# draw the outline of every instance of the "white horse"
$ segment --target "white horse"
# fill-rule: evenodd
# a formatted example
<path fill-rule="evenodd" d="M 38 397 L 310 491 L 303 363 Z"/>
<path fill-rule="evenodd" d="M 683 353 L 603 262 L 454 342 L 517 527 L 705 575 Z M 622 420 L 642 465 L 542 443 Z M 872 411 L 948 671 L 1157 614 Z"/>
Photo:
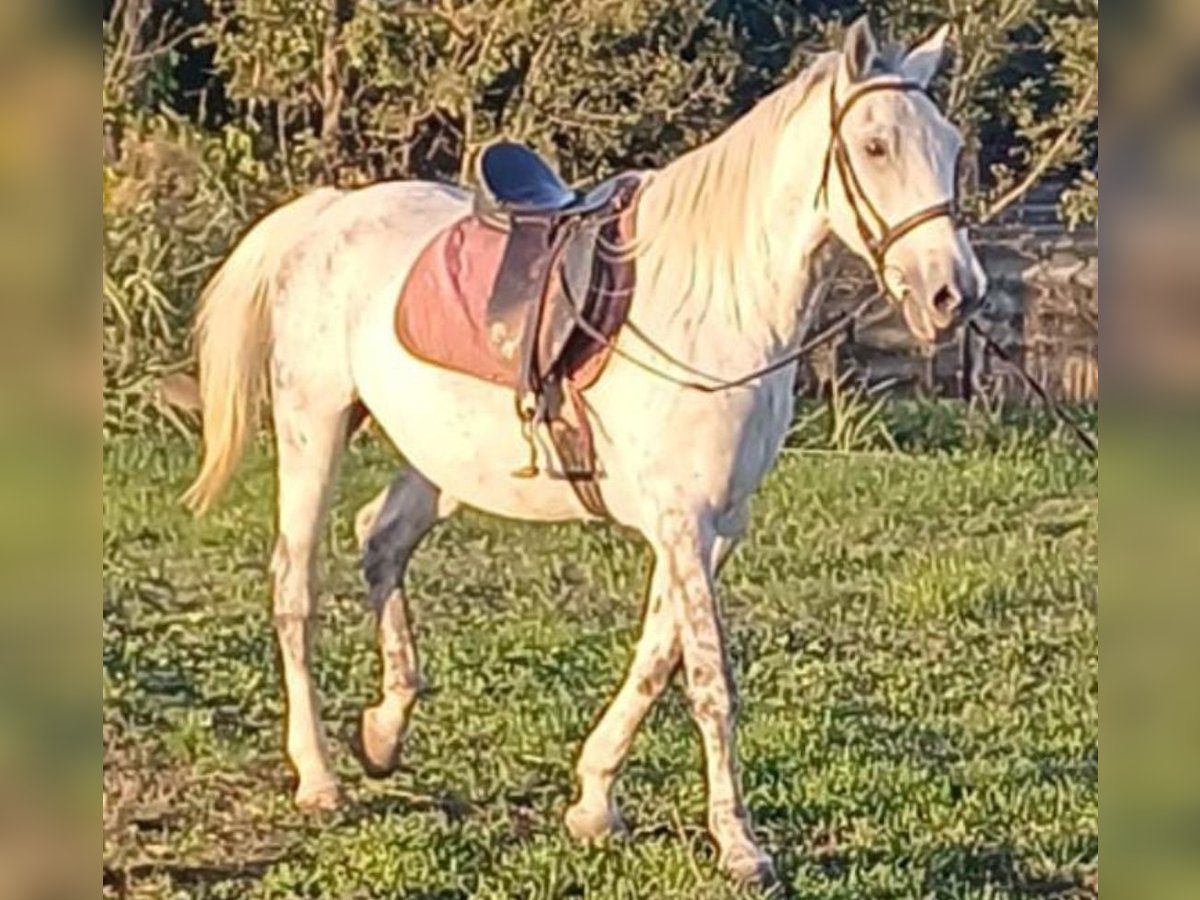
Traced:
<path fill-rule="evenodd" d="M 748 503 L 778 455 L 793 409 L 794 363 L 725 391 L 703 392 L 679 384 L 699 372 L 732 380 L 782 359 L 814 318 L 818 253 L 833 237 L 870 262 L 916 335 L 929 339 L 984 293 L 984 276 L 965 234 L 950 217 L 961 138 L 924 92 L 944 53 L 946 27 L 908 52 L 880 53 L 866 21 L 849 28 L 842 52 L 827 53 L 712 141 L 648 176 L 637 208 L 638 276 L 628 321 L 604 374 L 588 392 L 604 499 L 614 520 L 641 532 L 656 557 L 641 635 L 623 683 L 587 738 L 578 757 L 579 794 L 565 816 L 571 835 L 586 840 L 624 829 L 611 792 L 636 730 L 680 664 L 705 756 L 709 828 L 724 870 L 740 880 L 773 879 L 771 858 L 757 845 L 741 793 L 735 753 L 735 689 L 714 595 L 715 574 L 746 528 Z M 567 482 L 546 474 L 520 480 L 511 473 L 527 452 L 514 412 L 511 390 L 418 360 L 396 341 L 392 318 L 399 291 L 416 256 L 437 232 L 471 211 L 472 194 L 444 184 L 398 181 L 352 191 L 318 190 L 270 213 L 245 236 L 212 279 L 202 298 L 198 335 L 205 446 L 202 469 L 188 496 L 195 508 L 206 508 L 232 472 L 268 380 L 278 451 L 278 539 L 273 555 L 274 611 L 287 694 L 287 751 L 299 777 L 295 800 L 302 807 L 330 807 L 340 800 L 310 670 L 315 609 L 314 556 L 335 471 L 354 411 L 365 407 L 407 461 L 371 522 L 364 565 L 377 617 L 383 669 L 381 701 L 363 712 L 359 749 L 369 773 L 392 771 L 421 682 L 403 586 L 406 564 L 422 537 L 460 503 L 503 516 L 544 522 L 590 517 Z"/>

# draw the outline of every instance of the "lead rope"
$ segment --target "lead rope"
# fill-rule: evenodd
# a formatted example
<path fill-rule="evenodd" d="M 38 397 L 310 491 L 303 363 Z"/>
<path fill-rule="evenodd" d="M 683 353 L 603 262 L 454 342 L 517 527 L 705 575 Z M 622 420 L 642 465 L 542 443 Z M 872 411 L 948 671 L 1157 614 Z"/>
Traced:
<path fill-rule="evenodd" d="M 593 340 L 601 344 L 612 353 L 644 371 L 682 387 L 706 393 L 715 393 L 744 385 L 795 363 L 851 326 L 871 304 L 883 296 L 883 291 L 876 290 L 796 349 L 770 364 L 731 380 L 705 375 L 710 383 L 704 383 L 676 376 L 632 355 L 585 320 L 572 300 L 571 305 L 573 316 L 579 328 Z M 666 357 L 669 362 L 682 368 L 689 368 L 686 364 L 672 359 L 659 348 L 658 353 Z"/>
<path fill-rule="evenodd" d="M 1043 385 L 1019 363 L 1010 356 L 1004 348 L 973 319 L 967 321 L 967 328 L 982 338 L 986 348 L 992 352 L 1011 369 L 1017 372 L 1029 388 L 1036 393 L 1045 406 L 1060 423 L 1065 425 L 1092 458 L 1098 458 L 1098 444 L 1094 436 L 1089 433 L 1076 421 L 1065 413 L 1060 404 L 1055 401 Z"/>
<path fill-rule="evenodd" d="M 773 363 L 735 379 L 725 380 L 712 377 L 708 384 L 677 377 L 629 353 L 588 323 L 575 311 L 576 322 L 590 338 L 602 344 L 612 353 L 648 373 L 685 388 L 707 393 L 714 393 L 742 386 L 794 363 L 854 325 L 874 302 L 883 296 L 882 291 L 875 291 L 790 353 Z M 1054 417 L 1066 426 L 1091 457 L 1098 458 L 1098 444 L 1095 438 L 1065 412 L 1038 380 L 1007 353 L 1001 345 L 983 329 L 976 319 L 967 320 L 966 327 L 983 339 L 985 346 L 1010 368 L 1016 371 L 1041 400 Z"/>

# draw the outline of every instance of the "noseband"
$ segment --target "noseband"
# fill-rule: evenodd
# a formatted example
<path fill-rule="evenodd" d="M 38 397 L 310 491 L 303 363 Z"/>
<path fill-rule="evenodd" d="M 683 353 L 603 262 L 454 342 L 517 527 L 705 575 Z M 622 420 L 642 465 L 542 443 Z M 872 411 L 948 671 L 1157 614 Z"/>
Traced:
<path fill-rule="evenodd" d="M 949 199 L 916 212 L 894 225 L 889 225 L 865 192 L 851 164 L 848 149 L 841 133 L 842 125 L 848 112 L 855 102 L 870 94 L 888 90 L 927 93 L 922 85 L 907 81 L 885 81 L 870 83 L 852 92 L 839 109 L 836 102 L 835 90 L 837 79 L 833 77 L 830 88 L 831 137 L 816 198 L 818 205 L 823 195 L 828 206 L 830 171 L 835 164 L 861 238 L 871 257 L 875 275 L 885 295 L 898 301 L 884 276 L 886 254 L 895 243 L 919 226 L 944 216 L 956 222 L 956 198 L 953 194 Z M 875 225 L 867 219 L 868 214 Z"/>

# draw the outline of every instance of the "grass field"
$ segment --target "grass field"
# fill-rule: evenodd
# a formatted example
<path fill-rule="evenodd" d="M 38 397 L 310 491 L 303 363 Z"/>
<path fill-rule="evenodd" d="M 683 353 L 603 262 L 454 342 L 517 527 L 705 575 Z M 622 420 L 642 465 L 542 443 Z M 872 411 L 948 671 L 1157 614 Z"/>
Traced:
<path fill-rule="evenodd" d="M 265 573 L 272 537 L 270 452 L 256 451 L 216 513 L 196 523 L 175 500 L 195 468 L 194 449 L 181 440 L 154 445 L 130 440 L 106 448 L 104 579 L 105 893 L 135 897 L 725 897 L 735 893 L 719 876 L 705 834 L 698 740 L 677 689 L 648 718 L 617 793 L 633 832 L 631 841 L 584 849 L 571 843 L 560 821 L 572 793 L 572 761 L 587 728 L 618 683 L 634 640 L 647 563 L 639 543 L 613 527 L 522 525 L 464 512 L 434 534 L 417 555 L 409 581 L 425 671 L 435 690 L 417 709 L 401 772 L 382 783 L 363 778 L 344 743 L 360 709 L 376 696 L 377 660 L 356 565 L 350 521 L 356 508 L 387 482 L 395 462 L 377 443 L 356 445 L 343 471 L 323 568 L 323 620 L 317 674 L 350 802 L 339 812 L 311 819 L 290 808 L 291 774 L 282 754 L 282 704 Z M 758 498 L 750 536 L 722 576 L 722 597 L 743 700 L 740 747 L 749 806 L 792 897 L 1089 897 L 1098 894 L 1097 467 L 1066 444 L 1027 427 L 994 428 L 982 438 L 943 415 L 949 438 L 927 423 L 911 429 L 899 452 L 858 454 L 787 452 Z"/>

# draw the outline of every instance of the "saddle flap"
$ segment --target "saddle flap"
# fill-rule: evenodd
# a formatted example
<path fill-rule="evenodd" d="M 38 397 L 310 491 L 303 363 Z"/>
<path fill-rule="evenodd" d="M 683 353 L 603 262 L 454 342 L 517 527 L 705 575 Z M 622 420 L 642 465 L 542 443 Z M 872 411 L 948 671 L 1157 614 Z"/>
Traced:
<path fill-rule="evenodd" d="M 544 370 L 560 358 L 580 319 L 587 319 L 594 298 L 592 290 L 602 223 L 598 219 L 581 224 L 566 241 L 554 265 L 555 269 L 547 288 L 547 295 L 538 336 L 538 363 Z"/>
<path fill-rule="evenodd" d="M 526 345 L 526 330 L 535 327 L 543 293 L 554 262 L 554 224 L 548 221 L 532 221 L 509 229 L 502 257 L 491 293 L 487 301 L 485 317 L 489 334 L 497 349 L 506 357 Z"/>
<path fill-rule="evenodd" d="M 584 312 L 592 287 L 594 271 L 598 258 L 601 231 L 605 223 L 600 218 L 584 222 L 572 235 L 564 247 L 559 268 L 559 289 L 564 290 L 578 312 Z"/>
<path fill-rule="evenodd" d="M 434 237 L 410 270 L 397 305 L 395 327 L 401 343 L 421 359 L 516 388 L 520 394 L 537 393 L 549 383 L 569 380 L 584 390 L 599 375 L 608 357 L 608 343 L 595 335 L 613 335 L 623 323 L 633 291 L 635 267 L 629 255 L 609 252 L 632 241 L 632 204 L 640 181 L 628 176 L 603 187 L 597 199 L 608 197 L 601 211 L 593 215 L 522 216 L 468 215 Z"/>

